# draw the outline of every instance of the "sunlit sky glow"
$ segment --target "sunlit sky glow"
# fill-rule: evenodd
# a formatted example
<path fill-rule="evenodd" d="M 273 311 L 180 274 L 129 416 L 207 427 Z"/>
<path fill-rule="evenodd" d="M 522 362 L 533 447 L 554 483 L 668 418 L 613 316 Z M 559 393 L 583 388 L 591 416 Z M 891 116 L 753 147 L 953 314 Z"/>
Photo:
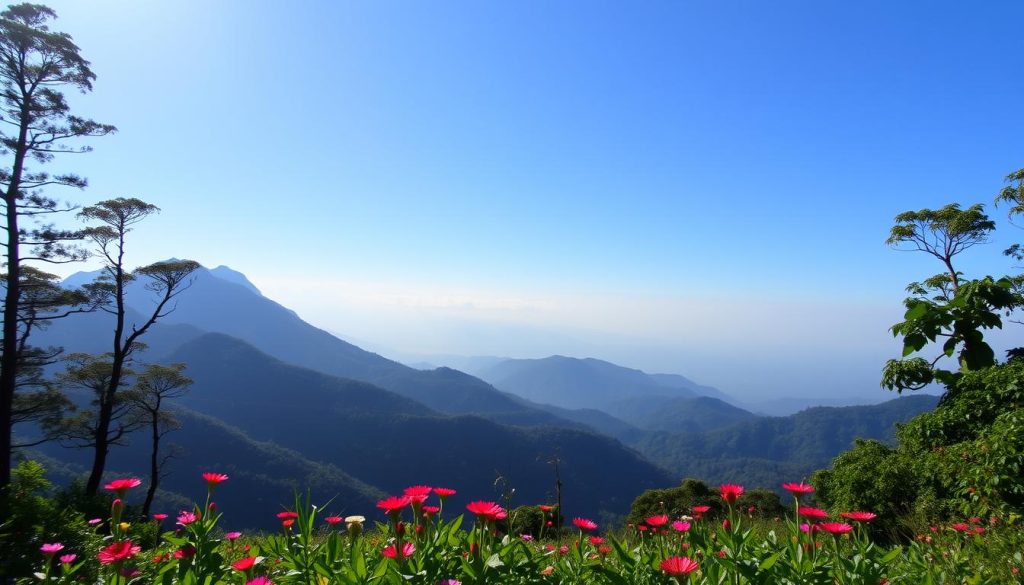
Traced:
<path fill-rule="evenodd" d="M 318 326 L 391 354 L 590 355 L 653 371 L 677 372 L 741 395 L 838 393 L 885 398 L 877 386 L 881 362 L 897 350 L 886 328 L 899 318 L 904 285 L 939 270 L 923 256 L 894 252 L 883 243 L 896 212 L 954 202 L 990 204 L 1005 174 L 1023 166 L 1021 105 L 1024 4 L 1017 2 L 440 2 L 94 1 L 50 1 L 61 17 L 55 28 L 71 33 L 98 75 L 94 93 L 73 98 L 77 111 L 119 126 L 119 134 L 91 142 L 96 151 L 53 164 L 88 176 L 89 190 L 66 196 L 83 204 L 115 196 L 138 196 L 164 209 L 133 235 L 130 261 L 139 264 L 176 255 L 240 270 L 269 296 Z M 1022 233 L 1006 224 L 993 245 L 970 251 L 963 268 L 971 273 L 1005 273 L 1011 266 L 998 252 Z"/>

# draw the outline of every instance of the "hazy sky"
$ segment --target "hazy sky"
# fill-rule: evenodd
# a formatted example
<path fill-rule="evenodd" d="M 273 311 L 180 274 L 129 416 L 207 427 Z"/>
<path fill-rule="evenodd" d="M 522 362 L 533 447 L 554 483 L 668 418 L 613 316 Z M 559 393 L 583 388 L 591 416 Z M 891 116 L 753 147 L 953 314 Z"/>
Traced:
<path fill-rule="evenodd" d="M 990 204 L 1005 174 L 1024 165 L 1022 2 L 548 2 L 439 2 L 91 1 L 48 2 L 62 15 L 55 28 L 71 33 L 98 75 L 93 94 L 73 98 L 77 111 L 119 126 L 119 134 L 91 142 L 96 151 L 53 164 L 89 176 L 90 188 L 67 198 L 83 204 L 115 196 L 137 196 L 161 206 L 163 214 L 140 226 L 131 243 L 134 264 L 175 256 L 240 269 L 266 293 L 315 324 L 375 347 L 410 353 L 492 354 L 530 357 L 550 354 L 591 355 L 650 370 L 677 372 L 737 393 L 858 393 L 884 398 L 876 386 L 881 362 L 897 350 L 886 328 L 899 318 L 905 283 L 938 272 L 939 265 L 919 255 L 891 251 L 883 242 L 896 212 L 953 202 Z M 1022 232 L 1006 225 L 997 242 L 970 252 L 963 267 L 970 273 L 1004 273 L 1010 266 L 998 252 Z"/>

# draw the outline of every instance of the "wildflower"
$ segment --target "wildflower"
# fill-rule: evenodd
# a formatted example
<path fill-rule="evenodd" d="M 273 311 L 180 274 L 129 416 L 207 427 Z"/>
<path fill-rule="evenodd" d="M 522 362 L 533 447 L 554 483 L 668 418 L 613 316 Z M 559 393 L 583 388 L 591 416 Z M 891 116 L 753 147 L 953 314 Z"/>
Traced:
<path fill-rule="evenodd" d="M 844 523 L 828 522 L 830 523 L 823 523 L 819 525 L 821 529 L 831 534 L 837 535 L 850 533 L 854 529 L 850 524 Z"/>
<path fill-rule="evenodd" d="M 411 496 L 422 496 L 427 497 L 433 490 L 433 488 L 429 486 L 417 485 L 419 486 L 414 486 L 408 487 L 403 491 L 404 495 Z"/>
<path fill-rule="evenodd" d="M 451 496 L 456 494 L 456 490 L 448 488 L 436 487 L 432 491 L 437 495 L 443 500 Z"/>
<path fill-rule="evenodd" d="M 691 526 L 690 522 L 686 522 L 677 520 L 671 524 L 671 528 L 677 532 L 685 532 L 689 530 Z"/>
<path fill-rule="evenodd" d="M 401 557 L 398 556 L 398 552 L 394 544 L 385 547 L 382 552 L 383 556 L 390 558 L 409 558 L 416 550 L 414 543 L 410 542 L 405 542 L 402 547 Z"/>
<path fill-rule="evenodd" d="M 238 571 L 243 572 L 250 570 L 255 564 L 258 560 L 258 557 L 249 556 L 241 559 L 232 564 L 233 568 Z"/>
<path fill-rule="evenodd" d="M 551 565 L 549 565 L 542 570 L 541 569 L 540 574 L 546 576 L 552 575 L 555 570 L 555 567 Z"/>
<path fill-rule="evenodd" d="M 424 514 L 429 516 L 437 513 L 440 511 L 440 507 L 434 506 L 424 505 L 421 509 Z"/>
<path fill-rule="evenodd" d="M 272 581 L 268 577 L 264 576 L 258 576 L 253 579 L 248 581 L 247 581 L 245 585 L 274 585 Z"/>
<path fill-rule="evenodd" d="M 950 526 L 953 530 L 960 532 L 967 532 L 971 528 L 965 523 L 955 523 Z"/>
<path fill-rule="evenodd" d="M 411 499 L 407 496 L 403 496 L 397 497 L 390 497 L 386 499 L 378 501 L 377 507 L 383 510 L 387 513 L 393 516 L 399 515 L 403 509 L 411 504 Z"/>
<path fill-rule="evenodd" d="M 94 518 L 87 521 L 87 524 L 91 526 L 95 526 L 101 523 L 102 523 L 102 519 L 98 518 Z"/>
<path fill-rule="evenodd" d="M 823 519 L 828 517 L 828 513 L 821 509 L 810 507 L 804 506 L 800 506 L 798 510 L 799 515 L 805 517 L 819 519 Z"/>
<path fill-rule="evenodd" d="M 670 575 L 686 575 L 696 570 L 699 566 L 697 562 L 689 558 L 685 557 L 673 556 L 662 561 L 660 566 L 663 571 Z"/>
<path fill-rule="evenodd" d="M 573 524 L 582 531 L 583 530 L 587 531 L 596 530 L 599 526 L 591 520 L 577 517 L 573 519 Z"/>
<path fill-rule="evenodd" d="M 219 484 L 229 479 L 228 475 L 220 473 L 204 472 L 201 477 L 207 482 L 209 491 L 212 491 Z"/>
<path fill-rule="evenodd" d="M 366 519 L 362 516 L 349 516 L 345 518 L 347 530 L 351 538 L 356 538 L 362 533 L 363 523 Z"/>
<path fill-rule="evenodd" d="M 224 534 L 225 538 L 229 541 L 233 541 L 237 539 L 241 536 L 241 532 L 234 531 L 232 532 L 228 532 Z"/>
<path fill-rule="evenodd" d="M 75 561 L 78 555 L 74 554 L 66 554 L 59 557 L 60 562 L 66 565 L 71 563 Z"/>
<path fill-rule="evenodd" d="M 169 515 L 162 513 L 154 513 L 156 514 L 152 514 L 151 518 L 157 522 L 161 522 L 166 519 Z"/>
<path fill-rule="evenodd" d="M 491 520 L 495 520 L 499 512 L 503 512 L 503 509 L 496 503 L 488 501 L 473 501 L 466 505 L 467 510 L 477 516 L 478 519 Z"/>
<path fill-rule="evenodd" d="M 130 527 L 130 523 L 126 522 L 121 522 L 118 526 L 121 531 L 127 531 Z"/>
<path fill-rule="evenodd" d="M 436 585 L 461 585 L 463 584 L 459 581 L 455 579 L 445 579 L 438 582 Z"/>
<path fill-rule="evenodd" d="M 730 505 L 734 504 L 744 491 L 744 487 L 734 484 L 720 484 L 720 497 Z"/>
<path fill-rule="evenodd" d="M 591 536 L 587 539 L 592 545 L 596 546 L 600 545 L 604 543 L 604 539 L 602 537 L 598 536 Z"/>
<path fill-rule="evenodd" d="M 60 543 L 44 544 L 40 548 L 41 552 L 48 555 L 53 555 L 65 548 L 64 545 Z"/>
<path fill-rule="evenodd" d="M 545 513 L 547 513 L 551 512 L 554 508 L 553 506 L 547 505 L 537 505 L 538 509 Z"/>
<path fill-rule="evenodd" d="M 856 512 L 844 512 L 840 513 L 840 516 L 847 519 L 856 521 L 861 522 L 868 522 L 876 518 L 878 516 L 876 514 L 869 512 L 854 511 Z"/>
<path fill-rule="evenodd" d="M 668 523 L 669 517 L 666 515 L 657 515 L 646 518 L 645 521 L 649 526 L 655 527 L 659 527 L 664 525 Z"/>
<path fill-rule="evenodd" d="M 813 493 L 816 489 L 812 486 L 802 482 L 798 483 L 788 483 L 782 484 L 783 489 L 788 491 L 797 498 L 807 494 Z"/>
<path fill-rule="evenodd" d="M 520 537 L 522 540 L 528 542 L 533 540 L 533 536 L 529 534 L 521 534 Z"/>
<path fill-rule="evenodd" d="M 101 564 L 106 565 L 120 562 L 130 558 L 141 551 L 141 546 L 135 545 L 132 541 L 128 540 L 127 541 L 115 542 L 100 550 L 97 557 Z"/>
<path fill-rule="evenodd" d="M 187 545 L 179 549 L 174 552 L 174 559 L 187 559 L 193 557 L 196 553 L 196 548 L 190 545 Z"/>
<path fill-rule="evenodd" d="M 181 511 L 177 518 L 177 524 L 184 526 L 186 526 L 198 520 L 199 518 L 197 514 L 193 512 L 189 511 Z"/>
<path fill-rule="evenodd" d="M 104 489 L 117 492 L 118 497 L 122 497 L 127 490 L 141 485 L 141 480 L 137 478 L 123 478 L 114 480 L 105 485 Z"/>
<path fill-rule="evenodd" d="M 722 525 L 723 530 L 727 531 L 731 530 L 731 524 L 730 520 L 727 518 L 723 520 Z"/>
<path fill-rule="evenodd" d="M 324 519 L 326 523 L 333 526 L 342 522 L 344 517 L 336 516 L 329 516 Z"/>
<path fill-rule="evenodd" d="M 293 519 L 293 520 L 298 518 L 298 513 L 291 511 L 283 511 L 276 514 L 276 517 L 281 520 Z"/>
<path fill-rule="evenodd" d="M 287 529 L 291 527 L 295 522 L 295 519 L 289 518 L 288 519 L 282 520 L 281 524 L 283 528 Z"/>
<path fill-rule="evenodd" d="M 697 516 L 699 518 L 701 514 L 707 513 L 711 509 L 710 506 L 701 505 L 699 506 L 693 506 L 691 509 Z"/>

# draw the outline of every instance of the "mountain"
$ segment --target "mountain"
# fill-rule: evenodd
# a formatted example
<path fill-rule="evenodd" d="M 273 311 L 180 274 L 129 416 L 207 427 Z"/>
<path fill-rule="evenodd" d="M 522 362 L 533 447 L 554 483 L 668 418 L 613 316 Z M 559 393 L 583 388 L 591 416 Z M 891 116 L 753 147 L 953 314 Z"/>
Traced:
<path fill-rule="evenodd" d="M 645 396 L 614 401 L 610 406 L 611 411 L 615 412 L 618 418 L 638 428 L 653 431 L 662 431 L 678 433 L 695 433 L 728 427 L 741 422 L 756 418 L 754 414 L 713 397 L 705 396 L 692 397 Z"/>
<path fill-rule="evenodd" d="M 701 433 L 651 433 L 631 444 L 653 461 L 662 465 L 681 477 L 697 477 L 711 481 L 740 481 L 755 485 L 766 485 L 774 488 L 784 481 L 793 481 L 805 478 L 816 469 L 828 467 L 835 456 L 850 447 L 856 438 L 867 438 L 892 442 L 897 424 L 908 420 L 921 413 L 934 409 L 938 401 L 937 397 L 926 395 L 904 396 L 878 405 L 838 407 L 815 407 L 785 417 L 755 417 L 727 427 Z"/>
<path fill-rule="evenodd" d="M 567 508 L 579 513 L 603 511 L 622 515 L 642 486 L 659 486 L 670 479 L 663 471 L 617 441 L 594 433 L 557 427 L 520 428 L 479 417 L 443 415 L 402 396 L 361 382 L 336 378 L 285 363 L 263 354 L 243 341 L 221 334 L 207 334 L 182 346 L 169 359 L 189 364 L 187 374 L 196 381 L 191 391 L 181 401 L 187 406 L 246 431 L 254 439 L 272 442 L 295 451 L 312 460 L 330 464 L 368 484 L 392 493 L 416 482 L 455 487 L 468 498 L 494 497 L 494 481 L 499 475 L 509 480 L 524 504 L 546 501 L 554 481 L 547 459 L 557 452 L 561 458 L 565 493 L 573 495 Z M 616 474 L 607 474 L 609 465 L 616 469 Z"/>
<path fill-rule="evenodd" d="M 368 382 L 415 400 L 441 412 L 492 415 L 494 419 L 525 424 L 572 424 L 542 410 L 530 407 L 479 379 L 449 368 L 418 370 L 364 350 L 305 322 L 292 311 L 265 297 L 242 275 L 225 267 L 212 270 L 198 268 L 188 290 L 181 294 L 175 307 L 143 340 L 152 346 L 147 355 L 153 359 L 173 349 L 174 343 L 160 343 L 162 337 L 172 337 L 177 342 L 209 332 L 220 332 L 244 340 L 263 352 L 281 360 L 328 374 Z M 64 346 L 70 351 L 107 351 L 102 342 L 80 349 L 82 340 L 104 340 L 109 338 L 109 325 L 105 338 L 93 323 L 109 322 L 109 315 L 97 313 L 84 318 L 62 320 L 38 338 L 44 342 Z M 144 282 L 136 281 L 129 288 L 127 302 L 136 320 L 152 307 L 150 297 L 144 289 Z M 96 272 L 74 274 L 65 280 L 65 286 L 77 286 L 92 281 L 100 274 Z"/>
<path fill-rule="evenodd" d="M 661 375 L 653 376 L 639 370 L 627 368 L 601 360 L 590 358 L 581 359 L 562 356 L 552 356 L 542 359 L 508 359 L 477 370 L 477 375 L 501 390 L 512 393 L 532 401 L 567 408 L 598 408 L 615 416 L 613 403 L 626 398 L 652 396 L 668 396 L 692 398 L 714 390 L 694 384 L 682 376 Z"/>

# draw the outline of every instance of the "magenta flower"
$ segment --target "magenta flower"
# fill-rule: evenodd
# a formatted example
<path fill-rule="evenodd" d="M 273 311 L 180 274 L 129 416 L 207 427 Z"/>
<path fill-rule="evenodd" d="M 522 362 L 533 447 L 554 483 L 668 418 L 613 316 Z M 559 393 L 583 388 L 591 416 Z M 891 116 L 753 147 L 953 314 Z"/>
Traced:
<path fill-rule="evenodd" d="M 63 564 L 69 564 L 75 561 L 78 555 L 74 554 L 66 554 L 59 557 L 60 562 Z"/>
<path fill-rule="evenodd" d="M 200 518 L 194 512 L 190 511 L 181 511 L 177 518 L 177 523 L 183 526 L 186 526 L 198 520 Z"/>
<path fill-rule="evenodd" d="M 53 555 L 65 548 L 64 545 L 60 543 L 53 543 L 51 544 L 45 544 L 41 545 L 40 550 L 43 553 L 49 555 Z"/>

